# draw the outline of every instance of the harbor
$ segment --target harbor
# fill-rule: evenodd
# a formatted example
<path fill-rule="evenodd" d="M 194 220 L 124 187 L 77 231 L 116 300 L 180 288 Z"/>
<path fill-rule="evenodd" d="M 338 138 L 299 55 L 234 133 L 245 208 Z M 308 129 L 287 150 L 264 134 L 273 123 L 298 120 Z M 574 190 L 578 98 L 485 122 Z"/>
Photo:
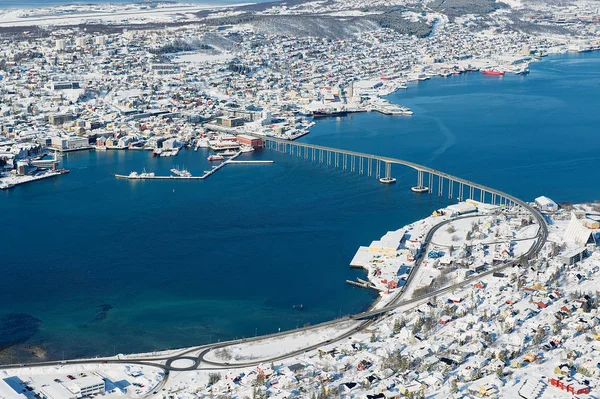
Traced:
<path fill-rule="evenodd" d="M 228 164 L 245 165 L 261 165 L 272 164 L 275 162 L 271 160 L 236 160 L 243 152 L 239 151 L 219 164 L 204 172 L 204 174 L 200 176 L 194 176 L 186 170 L 181 171 L 177 169 L 171 169 L 173 175 L 165 176 L 158 176 L 151 172 L 141 172 L 143 173 L 131 172 L 129 175 L 115 174 L 116 179 L 141 180 L 203 180 L 209 177 Z M 212 155 L 208 157 L 209 161 L 213 160 L 215 156 Z M 221 155 L 219 159 L 224 159 Z"/>

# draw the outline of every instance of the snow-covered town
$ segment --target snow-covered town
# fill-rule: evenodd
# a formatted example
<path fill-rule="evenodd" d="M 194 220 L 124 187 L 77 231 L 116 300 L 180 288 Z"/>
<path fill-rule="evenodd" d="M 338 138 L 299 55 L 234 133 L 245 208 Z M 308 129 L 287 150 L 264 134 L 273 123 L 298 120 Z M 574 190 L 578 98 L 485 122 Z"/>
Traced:
<path fill-rule="evenodd" d="M 389 102 L 382 97 L 421 80 L 466 73 L 527 74 L 529 63 L 553 53 L 592 51 L 600 47 L 597 32 L 598 9 L 588 1 L 577 1 L 566 7 L 543 3 L 482 3 L 486 4 L 469 6 L 447 4 L 448 10 L 429 2 L 370 2 L 371 10 L 365 10 L 360 1 L 307 2 L 214 8 L 182 5 L 97 5 L 90 8 L 75 5 L 33 10 L 0 10 L 3 44 L 0 53 L 0 168 L 0 188 L 8 188 L 31 179 L 22 176 L 58 175 L 60 162 L 49 162 L 49 151 L 72 151 L 146 149 L 172 155 L 185 146 L 194 146 L 202 138 L 218 133 L 263 135 L 292 141 L 306 135 L 319 118 L 371 111 L 393 116 L 407 116 L 414 113 L 407 107 Z M 407 11 L 395 11 L 394 6 L 405 6 Z"/>
<path fill-rule="evenodd" d="M 559 208 L 550 198 L 540 197 L 531 205 L 543 214 L 549 226 L 548 239 L 539 254 L 531 259 L 525 257 L 540 227 L 521 206 L 495 206 L 470 200 L 433 211 L 430 217 L 388 233 L 359 250 L 352 265 L 368 270 L 368 288 L 378 290 L 381 296 L 371 309 L 380 308 L 399 298 L 394 307 L 370 320 L 355 316 L 270 337 L 262 337 L 181 350 L 76 361 L 65 361 L 34 367 L 24 364 L 0 371 L 0 391 L 3 398 L 20 399 L 30 398 L 67 399 L 90 395 L 136 398 L 314 398 L 475 398 L 479 397 L 524 398 L 595 398 L 600 387 L 600 335 L 598 331 L 600 298 L 597 288 L 600 281 L 600 208 L 599 204 L 565 205 Z"/>
<path fill-rule="evenodd" d="M 377 112 L 391 118 L 407 118 L 419 111 L 388 101 L 387 96 L 430 79 L 477 73 L 493 76 L 529 74 L 529 65 L 551 54 L 600 50 L 598 3 L 591 1 L 550 2 L 517 0 L 495 1 L 330 0 L 280 2 L 217 7 L 164 3 L 51 7 L 29 10 L 0 8 L 0 190 L 69 174 L 61 160 L 71 152 L 147 151 L 157 157 L 177 157 L 181 151 L 211 150 L 208 160 L 229 162 L 243 153 L 253 153 L 269 138 L 290 142 L 308 135 L 321 118 L 343 118 L 352 113 Z M 104 358 L 48 360 L 38 364 L 14 362 L 0 367 L 0 399 L 75 399 L 93 397 L 110 399 L 285 398 L 531 398 L 600 398 L 600 203 L 558 204 L 543 195 L 528 204 L 513 201 L 489 204 L 460 194 L 458 203 L 431 210 L 431 216 L 387 232 L 358 248 L 348 266 L 364 270 L 362 277 L 345 283 L 375 293 L 375 302 L 364 312 L 293 330 L 188 348 L 140 354 L 117 354 Z M 152 173 L 134 173 L 116 178 L 159 178 Z M 170 169 L 177 175 L 162 178 L 193 178 L 187 170 Z M 396 179 L 378 176 L 379 182 L 389 184 Z M 418 193 L 431 192 L 429 187 L 412 187 Z M 221 167 L 212 165 L 205 177 Z"/>

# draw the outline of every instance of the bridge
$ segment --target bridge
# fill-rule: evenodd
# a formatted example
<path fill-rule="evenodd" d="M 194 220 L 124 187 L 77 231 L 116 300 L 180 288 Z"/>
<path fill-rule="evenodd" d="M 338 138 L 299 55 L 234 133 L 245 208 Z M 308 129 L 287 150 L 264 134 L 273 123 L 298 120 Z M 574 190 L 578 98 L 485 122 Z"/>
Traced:
<path fill-rule="evenodd" d="M 285 153 L 307 161 L 345 170 L 362 175 L 373 176 L 383 183 L 395 182 L 392 175 L 392 165 L 400 165 L 411 168 L 417 171 L 417 184 L 412 190 L 416 192 L 427 192 L 432 193 L 437 186 L 437 196 L 442 196 L 447 193 L 449 200 L 456 195 L 461 200 L 465 200 L 465 195 L 475 200 L 477 196 L 479 201 L 496 205 L 510 206 L 517 204 L 525 206 L 524 202 L 512 196 L 495 189 L 454 176 L 416 163 L 394 158 L 299 142 L 295 142 L 269 137 L 255 136 L 263 140 L 265 148 Z"/>

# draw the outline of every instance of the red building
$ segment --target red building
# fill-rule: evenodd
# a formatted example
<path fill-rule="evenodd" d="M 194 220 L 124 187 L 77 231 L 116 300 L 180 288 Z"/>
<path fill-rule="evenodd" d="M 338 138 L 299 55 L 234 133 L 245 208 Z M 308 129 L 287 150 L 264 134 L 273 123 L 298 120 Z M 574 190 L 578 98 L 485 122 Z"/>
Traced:
<path fill-rule="evenodd" d="M 237 141 L 241 144 L 247 145 L 253 147 L 253 148 L 262 147 L 263 145 L 262 139 L 253 136 L 247 135 L 243 135 L 243 134 L 237 136 Z"/>
<path fill-rule="evenodd" d="M 590 387 L 586 385 L 580 384 L 573 380 L 568 378 L 562 377 L 552 377 L 550 380 L 550 384 L 555 387 L 568 392 L 574 395 L 581 395 L 590 393 Z"/>

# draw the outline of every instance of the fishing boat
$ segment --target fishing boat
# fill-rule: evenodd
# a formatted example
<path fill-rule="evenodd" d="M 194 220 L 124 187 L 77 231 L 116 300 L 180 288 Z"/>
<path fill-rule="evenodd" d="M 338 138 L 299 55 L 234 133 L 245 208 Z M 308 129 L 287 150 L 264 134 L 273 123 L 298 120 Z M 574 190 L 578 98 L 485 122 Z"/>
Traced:
<path fill-rule="evenodd" d="M 237 154 L 237 152 L 230 149 L 229 149 L 225 151 L 220 153 L 220 155 L 225 156 L 233 156 Z"/>

